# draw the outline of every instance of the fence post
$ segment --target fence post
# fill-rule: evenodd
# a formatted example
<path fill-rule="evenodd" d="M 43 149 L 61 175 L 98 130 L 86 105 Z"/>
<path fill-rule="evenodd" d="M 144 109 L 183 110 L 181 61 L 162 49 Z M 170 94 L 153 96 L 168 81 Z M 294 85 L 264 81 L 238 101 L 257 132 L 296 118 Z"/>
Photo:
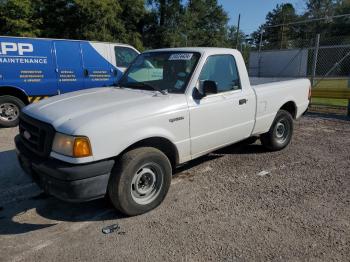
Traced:
<path fill-rule="evenodd" d="M 313 64 L 312 71 L 312 76 L 311 81 L 313 87 L 315 83 L 316 70 L 317 66 L 318 55 L 319 49 L 320 38 L 320 34 L 317 34 L 316 39 L 314 54 Z"/>
<path fill-rule="evenodd" d="M 262 60 L 261 55 L 262 46 L 263 38 L 263 33 L 265 32 L 263 28 L 260 32 L 260 36 L 259 49 L 258 67 L 258 77 L 260 77 L 261 71 L 261 58 Z"/>
<path fill-rule="evenodd" d="M 347 116 L 350 117 L 350 99 L 348 99 L 348 105 L 347 112 Z M 348 84 L 348 88 L 350 88 L 350 76 L 349 74 Z"/>

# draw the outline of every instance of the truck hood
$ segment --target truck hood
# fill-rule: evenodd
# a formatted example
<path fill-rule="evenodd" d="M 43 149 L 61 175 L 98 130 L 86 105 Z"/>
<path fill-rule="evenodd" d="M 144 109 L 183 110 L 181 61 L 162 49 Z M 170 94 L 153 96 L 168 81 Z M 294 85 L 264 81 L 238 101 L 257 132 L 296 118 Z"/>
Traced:
<path fill-rule="evenodd" d="M 186 103 L 185 95 L 172 95 L 174 94 L 163 95 L 158 92 L 139 90 L 108 87 L 106 88 L 97 88 L 74 92 L 52 97 L 35 104 L 31 104 L 23 109 L 24 113 L 34 118 L 50 124 L 59 132 L 74 135 L 81 131 L 83 127 L 91 123 L 98 124 L 98 121 L 117 121 L 121 123 L 153 115 L 164 113 L 168 111 L 185 107 Z M 172 100 L 170 104 L 169 100 Z"/>

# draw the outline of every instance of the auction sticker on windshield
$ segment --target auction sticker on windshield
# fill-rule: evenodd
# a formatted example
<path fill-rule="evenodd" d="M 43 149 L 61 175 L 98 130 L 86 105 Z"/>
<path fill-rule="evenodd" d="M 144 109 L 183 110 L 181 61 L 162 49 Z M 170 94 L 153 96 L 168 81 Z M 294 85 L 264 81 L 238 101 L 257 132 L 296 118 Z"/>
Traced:
<path fill-rule="evenodd" d="M 194 53 L 179 53 L 175 54 L 172 54 L 169 58 L 169 60 L 190 60 L 192 58 L 193 54 Z"/>

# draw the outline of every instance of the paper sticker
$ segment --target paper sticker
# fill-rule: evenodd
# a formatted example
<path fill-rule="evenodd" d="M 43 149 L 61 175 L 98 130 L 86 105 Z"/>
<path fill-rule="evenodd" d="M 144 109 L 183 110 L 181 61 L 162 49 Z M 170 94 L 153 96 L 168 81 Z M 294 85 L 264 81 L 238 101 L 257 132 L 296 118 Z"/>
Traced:
<path fill-rule="evenodd" d="M 169 58 L 169 60 L 190 60 L 192 58 L 193 54 L 194 53 L 179 53 L 175 54 L 172 54 Z"/>

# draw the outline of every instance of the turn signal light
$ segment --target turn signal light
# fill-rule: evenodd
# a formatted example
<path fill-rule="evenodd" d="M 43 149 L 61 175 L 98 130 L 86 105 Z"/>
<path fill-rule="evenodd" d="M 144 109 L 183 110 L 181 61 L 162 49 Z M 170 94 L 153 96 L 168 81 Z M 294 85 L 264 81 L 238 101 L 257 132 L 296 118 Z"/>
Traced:
<path fill-rule="evenodd" d="M 90 142 L 88 138 L 84 137 L 79 137 L 75 138 L 73 150 L 73 157 L 79 158 L 82 157 L 87 157 L 92 155 L 92 152 Z"/>

